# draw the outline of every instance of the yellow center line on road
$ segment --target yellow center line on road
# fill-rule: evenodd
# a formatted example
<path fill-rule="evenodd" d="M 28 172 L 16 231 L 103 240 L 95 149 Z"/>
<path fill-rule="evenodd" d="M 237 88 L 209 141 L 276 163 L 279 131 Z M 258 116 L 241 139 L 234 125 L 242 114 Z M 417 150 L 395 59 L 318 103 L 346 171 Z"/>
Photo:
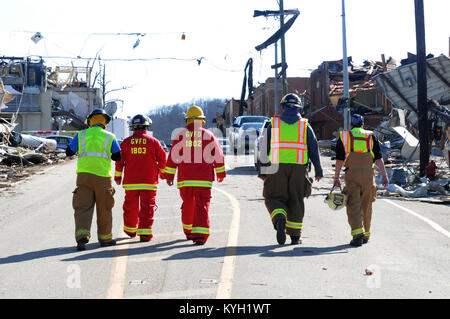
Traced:
<path fill-rule="evenodd" d="M 221 273 L 220 279 L 217 290 L 216 297 L 218 299 L 230 299 L 232 294 L 232 281 L 234 276 L 236 255 L 236 249 L 238 241 L 239 228 L 240 220 L 240 208 L 238 200 L 234 196 L 223 190 L 215 187 L 213 189 L 220 192 L 228 198 L 231 204 L 232 210 L 232 218 L 228 236 L 228 239 L 226 247 L 224 260 Z"/>
<path fill-rule="evenodd" d="M 111 270 L 110 281 L 109 287 L 106 295 L 106 299 L 119 299 L 123 298 L 124 290 L 124 285 L 127 273 L 128 255 L 129 244 L 131 239 L 126 239 L 124 244 L 117 245 L 115 246 L 117 251 L 116 257 L 114 258 Z M 127 234 L 123 233 L 124 237 Z"/>
<path fill-rule="evenodd" d="M 218 299 L 231 299 L 232 281 L 234 275 L 234 271 L 238 238 L 240 218 L 240 209 L 238 200 L 234 196 L 223 190 L 213 187 L 213 189 L 222 193 L 229 199 L 232 209 L 232 218 L 229 230 L 228 231 L 228 239 L 220 279 L 217 290 L 216 297 Z M 117 254 L 113 261 L 111 271 L 109 288 L 106 295 L 106 299 L 121 299 L 124 295 L 124 286 L 127 272 L 129 244 L 131 239 L 126 239 L 124 243 L 116 246 Z M 126 233 L 122 233 L 125 237 Z"/>
<path fill-rule="evenodd" d="M 450 238 L 450 232 L 446 230 L 442 227 L 433 221 L 413 211 L 398 204 L 393 202 L 394 201 L 387 199 L 383 200 L 398 208 L 420 219 L 429 225 L 434 229 L 440 233 Z"/>

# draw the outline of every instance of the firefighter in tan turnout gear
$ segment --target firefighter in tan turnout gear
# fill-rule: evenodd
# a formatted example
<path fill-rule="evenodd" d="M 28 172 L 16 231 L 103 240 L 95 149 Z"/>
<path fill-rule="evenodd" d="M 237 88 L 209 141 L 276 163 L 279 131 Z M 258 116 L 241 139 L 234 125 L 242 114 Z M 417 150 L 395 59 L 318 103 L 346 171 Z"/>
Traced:
<path fill-rule="evenodd" d="M 292 244 L 299 244 L 302 230 L 305 210 L 304 197 L 308 197 L 311 193 L 312 180 L 308 175 L 308 161 L 312 161 L 315 171 L 315 180 L 319 181 L 323 176 L 317 142 L 315 135 L 307 120 L 302 118 L 299 112 L 302 108 L 301 100 L 296 94 L 286 94 L 280 103 L 283 110 L 281 114 L 273 117 L 265 135 L 270 165 L 262 168 L 259 177 L 264 180 L 263 196 L 273 224 L 276 231 L 277 242 L 281 245 L 285 244 L 286 234 L 290 235 Z"/>
<path fill-rule="evenodd" d="M 346 208 L 347 212 L 348 220 L 351 230 L 352 239 L 349 245 L 356 246 L 360 246 L 368 242 L 370 235 L 370 231 L 372 215 L 372 203 L 376 198 L 376 192 L 377 188 L 374 179 L 373 163 L 375 163 L 382 173 L 382 183 L 386 188 L 389 183 L 378 141 L 372 131 L 364 130 L 364 118 L 358 114 L 353 114 L 351 118 L 351 131 L 341 131 L 336 146 L 336 160 L 334 180 L 334 186 L 340 186 L 339 174 L 343 164 L 345 167 L 345 186 L 343 191 L 348 197 Z"/>
<path fill-rule="evenodd" d="M 111 160 L 117 161 L 121 159 L 120 147 L 113 134 L 105 130 L 106 127 L 111 118 L 103 109 L 97 108 L 87 117 L 87 123 L 89 128 L 81 131 L 77 134 L 69 145 L 66 150 L 66 155 L 71 156 L 78 152 L 76 189 L 73 192 L 73 199 L 72 203 L 74 211 L 75 223 L 75 238 L 77 242 L 77 250 L 85 250 L 85 246 L 90 239 L 91 235 L 90 231 L 94 210 L 96 207 L 97 215 L 97 234 L 99 242 L 102 247 L 114 245 L 117 243 L 112 238 L 112 209 L 114 205 L 114 195 L 115 191 L 112 184 L 112 173 Z"/>

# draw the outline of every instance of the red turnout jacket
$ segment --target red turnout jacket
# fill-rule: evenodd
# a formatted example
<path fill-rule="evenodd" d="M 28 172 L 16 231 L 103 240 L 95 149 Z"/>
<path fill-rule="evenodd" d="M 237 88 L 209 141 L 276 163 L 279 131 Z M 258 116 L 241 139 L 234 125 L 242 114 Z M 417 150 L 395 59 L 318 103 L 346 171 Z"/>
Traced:
<path fill-rule="evenodd" d="M 180 132 L 174 140 L 167 159 L 167 163 L 164 172 L 164 178 L 172 181 L 178 168 L 177 183 L 177 188 L 188 187 L 202 187 L 211 188 L 216 174 L 219 179 L 224 179 L 226 175 L 224 163 L 224 156 L 221 146 L 213 134 L 209 131 L 198 125 L 192 123 Z"/>
<path fill-rule="evenodd" d="M 157 190 L 158 177 L 164 169 L 166 164 L 166 153 L 158 140 L 148 135 L 146 130 L 138 130 L 124 140 L 121 145 L 121 160 L 116 162 L 115 167 L 115 178 L 121 178 L 123 173 L 124 175 L 122 184 L 125 190 Z"/>

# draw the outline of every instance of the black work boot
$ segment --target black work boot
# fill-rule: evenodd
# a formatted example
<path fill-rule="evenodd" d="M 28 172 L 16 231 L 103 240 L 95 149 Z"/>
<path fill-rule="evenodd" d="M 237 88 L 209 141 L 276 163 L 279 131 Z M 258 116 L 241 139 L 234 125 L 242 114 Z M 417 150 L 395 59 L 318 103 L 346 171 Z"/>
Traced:
<path fill-rule="evenodd" d="M 200 237 L 193 237 L 191 238 L 193 241 L 194 245 L 200 245 L 200 246 L 205 244 L 205 242 L 204 238 Z"/>
<path fill-rule="evenodd" d="M 286 220 L 284 219 L 279 219 L 276 223 L 275 227 L 277 232 L 276 235 L 277 240 L 278 244 L 283 245 L 285 244 L 286 238 L 285 228 Z"/>
<path fill-rule="evenodd" d="M 350 245 L 356 247 L 362 246 L 363 244 L 364 239 L 364 235 L 360 235 L 362 236 L 355 237 L 350 241 Z"/>
<path fill-rule="evenodd" d="M 291 238 L 291 244 L 294 245 L 301 244 L 302 242 L 300 238 L 300 236 L 296 236 L 292 235 L 290 236 Z"/>
<path fill-rule="evenodd" d="M 140 235 L 140 242 L 149 242 L 152 238 L 152 236 L 148 235 Z"/>
<path fill-rule="evenodd" d="M 112 240 L 108 242 L 100 242 L 100 246 L 103 247 L 107 247 L 116 245 L 116 241 L 114 240 Z"/>
<path fill-rule="evenodd" d="M 87 248 L 84 246 L 88 243 L 88 239 L 86 238 L 82 238 L 77 241 L 77 251 L 83 251 Z"/>

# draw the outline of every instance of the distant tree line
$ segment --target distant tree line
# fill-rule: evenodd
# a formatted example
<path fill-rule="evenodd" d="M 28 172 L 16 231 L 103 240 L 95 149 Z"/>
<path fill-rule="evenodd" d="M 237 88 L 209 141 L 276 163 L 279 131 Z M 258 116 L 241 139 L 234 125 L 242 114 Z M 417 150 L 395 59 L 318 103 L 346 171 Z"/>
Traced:
<path fill-rule="evenodd" d="M 153 133 L 154 137 L 165 142 L 167 145 L 172 143 L 171 137 L 173 131 L 176 129 L 185 127 L 185 114 L 190 107 L 194 105 L 201 107 L 206 117 L 206 123 L 205 128 L 212 128 L 217 126 L 213 121 L 216 117 L 216 113 L 222 114 L 224 108 L 227 101 L 226 99 L 221 99 L 215 98 L 213 99 L 195 99 L 189 102 L 179 103 L 172 105 L 164 105 L 148 112 L 147 115 L 151 118 L 152 122 L 150 129 Z"/>

